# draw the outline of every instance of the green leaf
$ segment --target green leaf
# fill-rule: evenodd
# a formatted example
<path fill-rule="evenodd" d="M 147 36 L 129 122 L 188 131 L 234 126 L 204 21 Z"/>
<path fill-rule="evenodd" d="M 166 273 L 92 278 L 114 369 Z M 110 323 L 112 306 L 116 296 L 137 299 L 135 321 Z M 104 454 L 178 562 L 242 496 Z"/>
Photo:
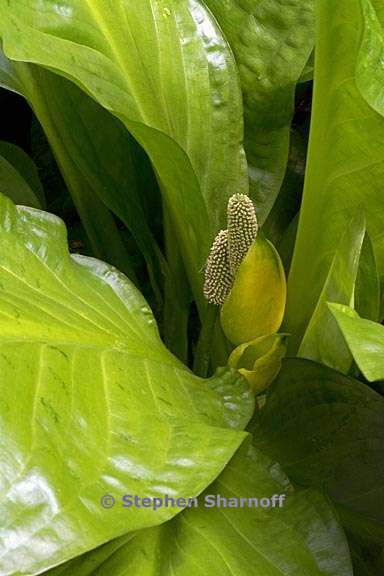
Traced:
<path fill-rule="evenodd" d="M 24 179 L 37 198 L 38 199 L 36 207 L 45 207 L 46 204 L 44 192 L 42 184 L 40 180 L 37 168 L 32 159 L 19 147 L 4 141 L 0 141 L 0 155 L 8 161 L 19 173 Z M 20 204 L 23 202 L 17 202 Z"/>
<path fill-rule="evenodd" d="M 19 83 L 17 76 L 15 75 L 11 65 L 8 59 L 6 58 L 1 49 L 0 50 L 0 87 L 1 87 L 14 92 L 21 95 L 22 89 Z"/>
<path fill-rule="evenodd" d="M 384 119 L 379 105 L 382 91 L 383 60 L 381 56 L 383 44 L 383 31 L 377 21 L 369 0 L 318 0 L 317 37 L 315 64 L 315 85 L 310 140 L 304 195 L 294 255 L 289 277 L 287 310 L 284 330 L 297 336 L 297 346 L 306 329 L 320 296 L 339 242 L 351 218 L 363 207 L 367 221 L 367 228 L 375 250 L 379 275 L 384 273 L 384 247 L 382 230 L 384 226 L 382 183 L 384 179 L 384 142 L 382 136 L 384 129 Z"/>
<path fill-rule="evenodd" d="M 134 510 L 130 513 L 118 506 L 111 510 L 103 510 L 99 500 L 106 494 L 130 493 L 155 496 L 167 493 L 184 497 L 196 496 L 214 480 L 244 439 L 245 433 L 233 429 L 245 427 L 254 404 L 244 380 L 233 371 L 225 370 L 208 381 L 197 378 L 165 348 L 159 337 L 153 317 L 145 301 L 129 281 L 113 268 L 95 259 L 69 254 L 66 247 L 66 232 L 62 222 L 54 216 L 30 208 L 16 207 L 4 197 L 0 197 L 0 381 L 2 401 L 0 411 L 1 440 L 0 535 L 0 572 L 5 575 L 19 573 L 37 573 L 75 556 L 124 533 L 164 522 L 177 512 L 171 508 L 160 511 Z"/>
<path fill-rule="evenodd" d="M 334 301 L 348 305 L 353 304 L 354 290 L 365 232 L 365 220 L 361 213 L 352 220 L 348 226 L 333 257 L 329 272 L 315 309 L 305 333 L 298 352 L 299 356 L 322 363 L 346 373 L 349 371 L 352 362 L 352 358 L 334 319 L 327 306 L 327 302 Z"/>
<path fill-rule="evenodd" d="M 258 394 L 264 391 L 272 382 L 277 375 L 281 367 L 282 360 L 286 354 L 287 348 L 287 338 L 290 336 L 286 334 L 274 334 L 267 336 L 263 336 L 239 346 L 231 353 L 227 364 L 238 370 L 248 381 L 252 390 Z"/>
<path fill-rule="evenodd" d="M 171 574 L 175 576 L 295 576 L 352 576 L 352 571 L 346 539 L 326 499 L 314 490 L 294 490 L 279 466 L 270 460 L 254 447 L 249 445 L 241 448 L 215 483 L 200 496 L 196 507 L 188 508 L 171 521 L 158 528 L 141 531 L 134 538 L 111 553 L 110 558 L 106 560 L 104 554 L 107 550 L 92 552 L 84 558 L 77 559 L 66 568 L 55 570 L 49 576 L 95 576 L 128 574 L 132 576 L 149 576 L 155 574 Z M 254 507 L 249 509 L 246 499 L 270 499 L 271 508 Z M 219 495 L 222 499 L 220 507 L 205 507 L 216 502 Z M 284 506 L 279 508 L 278 495 L 285 495 Z M 228 506 L 231 501 L 239 507 Z M 275 495 L 275 507 L 271 506 Z M 223 506 L 226 498 L 228 507 Z"/>
<path fill-rule="evenodd" d="M 384 544 L 384 488 L 383 484 L 384 464 L 384 399 L 369 387 L 360 382 L 324 366 L 307 360 L 291 359 L 283 361 L 283 367 L 274 383 L 268 390 L 266 402 L 254 424 L 257 446 L 280 463 L 292 481 L 298 485 L 318 487 L 325 491 L 341 510 L 356 515 L 360 522 L 368 520 L 376 526 L 376 532 Z M 350 520 L 346 519 L 345 526 L 350 526 Z"/>
<path fill-rule="evenodd" d="M 1 155 L 1 148 L 0 150 L 0 193 L 4 194 L 15 202 L 26 206 L 30 206 L 36 208 L 42 208 L 39 199 L 23 177 L 8 160 Z"/>
<path fill-rule="evenodd" d="M 230 44 L 237 62 L 244 99 L 245 127 L 245 148 L 249 166 L 250 194 L 255 203 L 259 224 L 263 223 L 268 215 L 278 194 L 286 169 L 288 157 L 290 124 L 293 116 L 295 88 L 313 48 L 314 34 L 314 0 L 291 0 L 285 3 L 278 0 L 269 0 L 262 2 L 258 0 L 204 0 L 217 19 Z"/>
<path fill-rule="evenodd" d="M 299 213 L 302 194 L 304 184 L 305 164 L 307 151 L 306 142 L 299 132 L 291 129 L 289 158 L 286 173 L 279 194 L 273 207 L 263 227 L 263 232 L 266 237 L 276 245 L 280 244 L 282 249 L 287 251 L 285 248 L 285 241 L 284 237 L 291 222 Z M 293 245 L 289 252 L 293 252 Z"/>
<path fill-rule="evenodd" d="M 354 576 L 382 576 L 384 568 L 384 530 L 378 530 L 377 525 L 369 520 L 361 518 L 341 510 L 339 512 L 344 524 L 348 525 L 347 532 L 348 541 L 354 568 Z"/>
<path fill-rule="evenodd" d="M 314 70 L 314 51 L 313 51 L 310 56 L 303 70 L 299 80 L 300 83 L 304 83 L 313 80 Z"/>
<path fill-rule="evenodd" d="M 241 344 L 277 332 L 283 319 L 286 297 L 286 284 L 284 271 L 279 255 L 273 245 L 266 239 L 259 237 L 253 244 L 238 269 L 232 289 L 221 309 L 221 325 L 226 336 L 233 344 Z"/>
<path fill-rule="evenodd" d="M 378 272 L 376 258 L 373 245 L 368 233 L 366 233 L 364 237 L 361 253 L 358 272 L 356 280 L 354 300 L 355 298 L 355 308 L 361 316 L 377 322 L 380 317 L 380 280 Z"/>
<path fill-rule="evenodd" d="M 129 257 L 112 216 L 94 190 L 109 190 L 113 172 L 109 164 L 108 170 L 100 171 L 100 164 L 104 165 L 106 158 L 97 147 L 98 140 L 95 135 L 89 132 L 102 125 L 105 130 L 104 135 L 105 140 L 111 151 L 120 139 L 108 130 L 108 113 L 103 113 L 107 119 L 104 123 L 102 115 L 97 116 L 97 105 L 88 98 L 92 105 L 85 118 L 80 116 L 86 107 L 87 97 L 78 90 L 73 94 L 71 84 L 37 67 L 16 63 L 11 64 L 0 52 L 0 76 L 5 66 L 12 72 L 13 78 L 17 80 L 19 92 L 28 100 L 45 131 L 89 239 L 95 256 L 104 259 L 126 273 L 131 280 L 136 281 L 136 276 L 129 262 Z M 98 179 L 100 172 L 104 178 Z M 116 161 L 112 165 L 116 170 Z"/>
<path fill-rule="evenodd" d="M 362 318 L 351 308 L 337 304 L 329 304 L 330 311 L 333 314 L 357 365 L 368 381 L 384 380 L 384 328 L 381 324 Z"/>
<path fill-rule="evenodd" d="M 161 181 L 166 207 L 172 218 L 189 278 L 196 298 L 203 308 L 201 268 L 205 261 L 215 233 L 224 221 L 227 199 L 235 192 L 247 192 L 248 182 L 245 157 L 242 145 L 242 102 L 234 58 L 216 23 L 208 11 L 195 0 L 169 0 L 158 2 L 147 0 L 127 4 L 113 0 L 85 3 L 81 0 L 69 0 L 61 10 L 54 3 L 28 2 L 21 0 L 1 1 L 1 32 L 5 52 L 10 59 L 36 63 L 59 72 L 74 81 L 106 108 L 119 118 L 147 152 Z"/>
<path fill-rule="evenodd" d="M 120 122 L 72 83 L 67 80 L 35 66 L 26 66 L 15 63 L 14 67 L 23 81 L 24 91 L 46 132 L 83 223 L 91 238 L 97 256 L 102 258 L 109 257 L 111 263 L 124 270 L 129 257 L 119 241 L 117 231 L 114 245 L 114 222 L 103 205 L 107 206 L 128 228 L 145 258 L 156 297 L 160 301 L 162 274 L 166 272 L 164 259 L 146 220 L 144 195 L 151 191 L 140 184 L 138 170 L 144 172 L 149 166 L 148 160 L 141 157 L 133 140 Z"/>

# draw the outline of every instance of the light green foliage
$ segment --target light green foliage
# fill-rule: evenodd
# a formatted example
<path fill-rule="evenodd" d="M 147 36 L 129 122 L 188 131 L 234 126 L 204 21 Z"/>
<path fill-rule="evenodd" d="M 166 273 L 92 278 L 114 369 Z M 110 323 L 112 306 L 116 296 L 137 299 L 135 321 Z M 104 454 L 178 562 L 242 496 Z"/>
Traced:
<path fill-rule="evenodd" d="M 290 126 L 294 111 L 295 88 L 313 48 L 314 40 L 315 0 L 204 0 L 217 19 L 233 51 L 237 63 L 244 103 L 245 147 L 249 167 L 250 195 L 255 204 L 259 223 L 264 223 L 278 195 L 287 165 L 290 135 Z"/>
<path fill-rule="evenodd" d="M 6 55 L 12 59 L 40 64 L 69 78 L 120 119 L 149 155 L 161 183 L 164 203 L 171 219 L 193 293 L 202 314 L 204 307 L 200 269 L 204 263 L 216 231 L 223 227 L 227 200 L 234 190 L 245 194 L 248 190 L 247 167 L 243 147 L 242 99 L 233 56 L 217 24 L 205 7 L 196 0 L 180 0 L 127 2 L 68 0 L 62 10 L 57 8 L 56 3 L 18 0 L 0 0 L 0 30 Z"/>
<path fill-rule="evenodd" d="M 384 274 L 384 249 L 383 234 L 384 224 L 383 197 L 384 167 L 384 122 L 382 100 L 382 55 L 384 43 L 384 33 L 369 0 L 326 0 L 318 2 L 314 94 L 305 186 L 293 259 L 289 276 L 287 310 L 284 329 L 296 336 L 291 353 L 297 352 L 327 279 L 334 256 L 346 228 L 356 213 L 364 211 L 369 233 L 376 255 L 379 276 Z"/>
<path fill-rule="evenodd" d="M 355 361 L 367 380 L 371 381 L 384 380 L 384 327 L 380 324 L 367 319 L 361 318 L 352 308 L 338 304 L 330 303 L 329 308 L 336 320 L 340 330 L 344 337 L 350 351 Z"/>
<path fill-rule="evenodd" d="M 106 262 L 68 253 L 66 230 L 61 219 L 37 209 L 45 205 L 41 183 L 29 158 L 10 144 L 0 144 L 0 193 L 0 245 L 0 576 L 353 576 L 383 576 L 384 540 L 384 407 L 382 391 L 384 341 L 380 303 L 380 284 L 384 277 L 384 98 L 384 2 L 380 0 L 0 0 L 0 85 L 26 98 L 65 180 L 58 191 L 47 185 L 47 206 L 66 219 L 72 239 L 79 228 L 89 237 L 85 249 Z M 248 509 L 246 505 L 226 508 L 122 507 L 122 496 L 203 498 L 208 494 L 240 498 L 287 496 L 283 507 Z M 312 71 L 315 77 L 309 150 L 307 146 Z M 130 280 L 153 302 L 162 337 L 147 302 Z M 288 305 L 282 334 L 287 292 L 285 273 L 278 249 L 289 274 Z M 104 494 L 116 498 L 109 510 L 100 505 Z M 292 354 L 306 357 L 283 359 L 289 341 Z M 305 192 L 299 204 L 305 170 Z M 286 171 L 291 133 L 290 166 Z M 316 2 L 316 35 L 313 27 Z"/>
<path fill-rule="evenodd" d="M 163 526 L 139 532 L 127 542 L 121 541 L 99 550 L 50 572 L 49 576 L 150 576 L 157 574 L 177 576 L 216 576 L 224 574 L 230 576 L 278 576 L 298 573 L 302 576 L 353 576 L 346 539 L 327 500 L 315 490 L 295 490 L 282 470 L 256 447 L 249 443 L 241 448 L 221 475 L 200 497 L 198 508 L 191 507 Z M 241 500 L 269 498 L 281 494 L 285 495 L 284 506 L 280 508 L 277 500 L 272 508 L 240 506 Z M 239 507 L 205 508 L 205 497 L 219 495 L 228 500 L 235 497 L 239 503 Z"/>
<path fill-rule="evenodd" d="M 244 427 L 251 414 L 253 403 L 245 382 L 235 372 L 227 371 L 207 381 L 197 378 L 165 348 L 159 337 L 154 319 L 144 299 L 127 279 L 113 268 L 95 259 L 68 255 L 65 227 L 59 219 L 46 213 L 14 205 L 2 195 L 0 201 L 0 391 L 1 398 L 0 425 L 2 431 L 0 493 L 0 574 L 35 573 L 75 556 L 124 533 L 163 522 L 177 512 L 173 509 L 164 509 L 160 514 L 137 509 L 128 515 L 122 507 L 106 510 L 99 505 L 102 495 L 128 493 L 150 495 L 169 493 L 195 497 L 216 477 L 242 442 L 245 434 L 234 429 Z"/>
<path fill-rule="evenodd" d="M 347 347 L 334 319 L 327 306 L 327 302 L 334 301 L 348 305 L 353 304 L 356 281 L 365 233 L 365 221 L 363 213 L 359 213 L 348 225 L 335 253 L 325 282 L 314 311 L 300 345 L 298 355 L 324 364 L 348 374 L 352 362 L 352 357 Z"/>
<path fill-rule="evenodd" d="M 228 364 L 238 370 L 248 381 L 253 391 L 257 394 L 264 392 L 267 387 L 271 384 L 280 371 L 282 360 L 286 356 L 288 335 L 284 334 L 271 334 L 273 335 L 262 336 L 254 340 L 240 345 L 234 349 L 229 358 Z"/>

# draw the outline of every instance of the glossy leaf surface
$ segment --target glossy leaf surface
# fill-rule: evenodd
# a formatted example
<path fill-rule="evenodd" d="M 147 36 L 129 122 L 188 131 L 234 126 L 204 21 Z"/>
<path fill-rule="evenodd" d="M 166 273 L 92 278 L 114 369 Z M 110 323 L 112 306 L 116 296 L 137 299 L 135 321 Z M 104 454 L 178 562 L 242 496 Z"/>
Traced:
<path fill-rule="evenodd" d="M 295 251 L 289 277 L 287 312 L 284 329 L 298 336 L 297 348 L 315 308 L 341 237 L 351 218 L 360 210 L 364 210 L 367 221 L 367 228 L 376 253 L 379 275 L 384 273 L 384 245 L 383 240 L 384 214 L 382 208 L 382 183 L 384 179 L 384 143 L 383 138 L 384 124 L 382 100 L 383 50 L 383 31 L 369 0 L 318 1 L 317 36 L 315 67 L 315 87 L 306 180 Z"/>
<path fill-rule="evenodd" d="M 305 333 L 298 352 L 299 356 L 319 362 L 347 373 L 352 363 L 352 357 L 328 308 L 327 302 L 337 302 L 348 305 L 353 305 L 356 281 L 365 232 L 365 218 L 360 214 L 352 220 L 346 228 L 343 236 L 335 253 L 324 285 L 315 309 Z"/>
<path fill-rule="evenodd" d="M 262 336 L 273 334 L 279 329 L 283 318 L 286 298 L 286 284 L 284 271 L 279 255 L 273 245 L 267 240 L 260 237 L 253 244 L 238 269 L 232 289 L 221 309 L 221 325 L 226 336 L 233 344 L 241 344 Z"/>
<path fill-rule="evenodd" d="M 58 9 L 55 2 L 15 0 L 2 1 L 1 30 L 5 52 L 11 59 L 33 62 L 55 70 L 73 80 L 120 119 L 149 154 L 161 182 L 166 206 L 170 213 L 179 241 L 187 271 L 197 300 L 201 301 L 201 268 L 208 254 L 210 243 L 225 217 L 226 199 L 235 192 L 248 192 L 248 182 L 245 157 L 242 145 L 242 102 L 233 56 L 216 23 L 206 8 L 195 0 L 168 0 L 164 2 L 149 0 L 134 2 L 65 0 Z"/>
<path fill-rule="evenodd" d="M 177 513 L 171 509 L 161 511 L 135 510 L 128 516 L 123 508 L 103 509 L 99 501 L 106 493 L 118 496 L 127 493 L 150 495 L 169 493 L 186 497 L 199 494 L 217 476 L 243 440 L 245 434 L 232 428 L 243 428 L 251 414 L 253 404 L 244 379 L 228 370 L 210 380 L 198 379 L 169 353 L 160 340 L 153 317 L 145 301 L 129 281 L 113 268 L 96 260 L 67 253 L 65 228 L 60 220 L 46 213 L 14 205 L 4 197 L 0 198 L 0 363 L 1 409 L 0 560 L 0 574 L 35 573 L 75 556 L 126 532 L 160 523 Z"/>
<path fill-rule="evenodd" d="M 375 381 L 384 379 L 384 328 L 381 324 L 362 318 L 352 309 L 346 306 L 330 303 L 329 307 L 336 320 L 340 330 L 343 335 L 355 361 L 366 378 L 370 381 Z"/>
<path fill-rule="evenodd" d="M 74 561 L 65 568 L 54 570 L 50 576 L 150 576 L 160 574 L 167 576 L 284 576 L 351 576 L 352 572 L 345 537 L 326 499 L 316 491 L 308 490 L 295 491 L 278 465 L 270 460 L 254 447 L 249 445 L 241 448 L 215 483 L 200 496 L 197 507 L 188 508 L 171 521 L 158 528 L 141 531 L 126 544 L 116 543 L 116 549 L 107 560 L 104 556 L 108 549 L 100 550 Z M 271 499 L 271 508 L 256 507 L 248 508 L 247 498 Z M 272 496 L 285 495 L 284 506 L 280 508 L 277 497 L 272 508 Z M 206 507 L 217 501 L 217 496 L 221 497 L 221 507 Z M 229 501 L 234 498 L 240 503 L 238 507 L 229 506 Z M 224 498 L 228 504 L 224 508 Z M 240 507 L 241 498 L 245 499 Z"/>
<path fill-rule="evenodd" d="M 249 166 L 250 194 L 255 203 L 259 224 L 263 223 L 271 210 L 280 188 L 287 165 L 291 122 L 294 110 L 295 86 L 312 51 L 314 38 L 314 0 L 269 0 L 262 2 L 258 0 L 204 0 L 217 19 L 233 50 L 239 71 L 244 102 L 245 132 L 245 148 Z"/>
<path fill-rule="evenodd" d="M 284 334 L 273 334 L 269 336 L 264 336 L 247 343 L 239 345 L 231 354 L 228 361 L 228 365 L 237 369 L 248 381 L 253 391 L 257 393 L 263 392 L 272 382 L 277 375 L 281 367 L 281 363 L 287 351 L 287 341 L 288 335 Z"/>
<path fill-rule="evenodd" d="M 128 166 L 130 154 L 125 141 L 121 137 L 121 132 L 125 132 L 123 128 L 116 132 L 113 118 L 72 84 L 36 66 L 9 62 L 0 50 L 0 78 L 4 75 L 5 87 L 12 90 L 13 84 L 17 84 L 19 94 L 27 99 L 44 130 L 83 224 L 93 250 L 94 255 L 116 266 L 132 280 L 136 280 L 135 274 L 130 264 L 127 252 L 112 216 L 98 195 L 102 191 L 106 196 L 114 184 L 123 187 L 127 182 L 121 175 L 116 157 L 112 165 L 105 166 L 109 156 L 105 151 L 113 154 L 115 145 L 126 158 L 123 166 Z M 7 70 L 13 77 L 5 74 Z M 96 127 L 98 131 L 95 136 Z"/>

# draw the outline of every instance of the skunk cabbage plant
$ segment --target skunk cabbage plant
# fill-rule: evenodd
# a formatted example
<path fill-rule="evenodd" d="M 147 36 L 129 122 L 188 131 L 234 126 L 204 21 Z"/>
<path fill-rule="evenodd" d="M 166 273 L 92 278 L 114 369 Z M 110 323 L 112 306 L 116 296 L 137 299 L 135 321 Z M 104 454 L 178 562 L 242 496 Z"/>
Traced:
<path fill-rule="evenodd" d="M 384 572 L 384 291 L 384 0 L 0 0 L 0 273 L 0 576 L 382 576 Z M 16 127 L 23 117 L 23 139 Z"/>

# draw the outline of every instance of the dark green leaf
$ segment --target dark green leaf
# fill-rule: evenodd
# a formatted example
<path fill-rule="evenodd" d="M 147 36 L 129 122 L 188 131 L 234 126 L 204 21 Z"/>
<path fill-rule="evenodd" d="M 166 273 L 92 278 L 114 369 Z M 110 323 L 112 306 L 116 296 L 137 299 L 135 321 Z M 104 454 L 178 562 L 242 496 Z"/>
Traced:
<path fill-rule="evenodd" d="M 41 208 L 41 205 L 37 196 L 22 176 L 8 160 L 1 156 L 1 150 L 0 153 L 0 192 L 19 204 L 36 208 Z"/>
<path fill-rule="evenodd" d="M 384 537 L 384 399 L 366 385 L 324 366 L 305 360 L 291 359 L 283 362 L 283 367 L 276 381 L 269 390 L 266 403 L 255 423 L 257 446 L 281 463 L 291 480 L 300 485 L 318 487 L 326 491 L 332 500 L 340 507 L 353 514 L 374 522 Z"/>
<path fill-rule="evenodd" d="M 36 207 L 45 207 L 46 203 L 42 184 L 40 180 L 36 166 L 31 158 L 20 148 L 7 142 L 0 141 L 0 155 L 8 161 L 20 174 L 31 189 L 38 200 Z M 23 202 L 15 202 L 20 204 Z"/>

